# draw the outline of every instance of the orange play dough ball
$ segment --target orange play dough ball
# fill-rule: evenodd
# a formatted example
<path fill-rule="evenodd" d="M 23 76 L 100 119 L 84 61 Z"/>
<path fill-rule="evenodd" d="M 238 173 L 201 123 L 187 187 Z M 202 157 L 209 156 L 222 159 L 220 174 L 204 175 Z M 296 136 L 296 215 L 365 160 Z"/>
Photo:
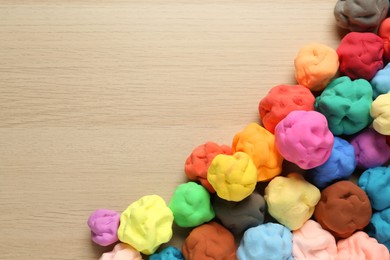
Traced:
<path fill-rule="evenodd" d="M 317 43 L 313 43 L 305 46 L 301 48 L 297 55 L 295 59 L 295 76 L 298 83 L 308 88 L 313 91 L 318 91 L 323 90 L 330 81 L 336 74 L 338 70 L 339 64 L 338 56 L 335 50 L 325 45 Z"/>
<path fill-rule="evenodd" d="M 242 131 L 238 132 L 234 137 L 233 141 L 232 146 L 233 153 L 238 152 L 243 152 L 248 154 L 251 158 L 257 169 L 257 181 L 266 181 L 270 180 L 276 176 L 281 174 L 283 158 L 278 151 L 275 145 L 275 138 L 273 134 L 261 126 L 256 123 L 251 123 L 245 127 Z"/>

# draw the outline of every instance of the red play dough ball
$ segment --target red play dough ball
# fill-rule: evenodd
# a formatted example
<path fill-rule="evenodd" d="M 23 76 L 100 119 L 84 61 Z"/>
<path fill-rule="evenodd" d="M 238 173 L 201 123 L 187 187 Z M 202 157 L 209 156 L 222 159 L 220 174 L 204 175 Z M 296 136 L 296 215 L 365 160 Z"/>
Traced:
<path fill-rule="evenodd" d="M 190 155 L 187 159 L 185 163 L 185 172 L 187 176 L 190 180 L 199 181 L 210 193 L 215 193 L 214 189 L 207 179 L 207 175 L 208 169 L 211 163 L 215 156 L 219 154 L 223 154 L 232 155 L 232 150 L 230 146 L 224 145 L 219 145 L 213 142 L 207 142 L 204 144 L 200 145 L 194 149 Z"/>
<path fill-rule="evenodd" d="M 389 61 L 390 59 L 390 18 L 386 18 L 385 21 L 384 19 L 380 25 L 378 32 L 379 37 L 381 37 L 384 43 L 384 54 L 383 56 L 386 61 Z"/>
<path fill-rule="evenodd" d="M 277 124 L 283 119 L 291 112 L 295 110 L 301 110 L 310 111 L 314 110 L 314 106 L 315 98 L 309 89 L 303 86 L 299 85 L 279 85 L 272 88 L 268 93 L 260 102 L 258 107 L 260 116 L 263 124 L 266 129 L 272 133 L 274 133 L 274 130 Z"/>
<path fill-rule="evenodd" d="M 362 78 L 362 79 L 371 80 L 378 70 L 383 68 L 383 61 L 382 61 L 384 50 L 384 44 L 382 38 L 373 33 L 366 33 L 350 32 L 342 40 L 337 50 L 340 64 L 339 69 L 341 73 L 353 79 L 357 79 Z"/>

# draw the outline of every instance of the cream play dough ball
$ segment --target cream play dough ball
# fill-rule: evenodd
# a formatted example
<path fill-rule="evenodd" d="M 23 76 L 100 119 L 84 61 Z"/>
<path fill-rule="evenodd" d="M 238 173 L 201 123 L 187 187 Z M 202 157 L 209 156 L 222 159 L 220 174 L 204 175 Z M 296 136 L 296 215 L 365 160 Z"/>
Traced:
<path fill-rule="evenodd" d="M 383 135 L 390 135 L 390 93 L 379 95 L 372 103 L 370 113 L 374 120 L 373 122 L 373 126 L 376 131 Z"/>
<path fill-rule="evenodd" d="M 292 230 L 299 229 L 312 215 L 316 205 L 320 199 L 320 193 L 319 189 L 305 180 L 300 173 L 291 173 L 286 177 L 279 176 L 274 178 L 268 185 L 265 190 L 265 195 L 264 197 L 267 203 L 269 213 L 273 217 L 280 223 Z"/>

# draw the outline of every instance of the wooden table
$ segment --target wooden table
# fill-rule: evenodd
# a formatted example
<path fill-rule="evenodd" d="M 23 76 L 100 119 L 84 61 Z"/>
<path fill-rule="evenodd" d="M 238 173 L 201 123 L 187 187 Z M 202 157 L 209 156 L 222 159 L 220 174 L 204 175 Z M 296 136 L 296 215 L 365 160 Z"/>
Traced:
<path fill-rule="evenodd" d="M 86 221 L 90 213 L 99 207 L 122 211 L 131 203 L 144 195 L 159 194 L 168 202 L 176 186 L 186 180 L 183 168 L 186 158 L 195 147 L 207 141 L 230 144 L 235 133 L 252 121 L 259 122 L 257 107 L 259 101 L 271 87 L 282 83 L 295 84 L 293 60 L 300 47 L 311 42 L 320 42 L 336 48 L 341 38 L 333 18 L 334 0 L 200 0 L 176 1 L 164 0 L 126 1 L 104 0 L 87 1 L 15 0 L 0 0 L 0 235 L 0 259 L 98 259 L 102 252 L 112 249 L 96 246 L 91 242 Z M 171 244 L 180 247 L 187 230 L 176 230 Z"/>

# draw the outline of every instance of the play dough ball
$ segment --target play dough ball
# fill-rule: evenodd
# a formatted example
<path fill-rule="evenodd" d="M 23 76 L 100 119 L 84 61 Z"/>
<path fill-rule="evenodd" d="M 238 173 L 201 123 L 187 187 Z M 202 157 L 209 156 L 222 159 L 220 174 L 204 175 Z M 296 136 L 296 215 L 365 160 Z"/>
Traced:
<path fill-rule="evenodd" d="M 353 80 L 345 76 L 336 79 L 331 82 L 322 93 L 321 95 L 316 98 L 315 109 L 325 116 L 329 124 L 329 128 L 334 135 L 351 135 L 360 131 L 371 123 L 370 110 L 372 99 L 372 88 L 369 82 L 363 79 Z"/>
<path fill-rule="evenodd" d="M 252 193 L 256 187 L 257 179 L 257 173 L 256 168 L 248 154 L 242 152 L 238 152 L 232 155 L 225 155 L 221 154 L 216 156 L 209 167 L 208 174 L 208 180 L 213 187 L 220 198 L 230 201 L 241 201 Z"/>
<path fill-rule="evenodd" d="M 181 227 L 194 227 L 209 221 L 214 218 L 215 214 L 210 202 L 210 195 L 206 189 L 202 186 L 193 182 L 189 182 L 184 184 L 181 184 L 177 187 L 169 204 L 169 208 L 173 211 L 174 220 L 177 225 Z"/>
<path fill-rule="evenodd" d="M 221 154 L 225 154 L 232 155 L 232 150 L 229 146 L 225 145 L 219 145 L 213 142 L 207 142 L 204 144 L 200 145 L 194 149 L 190 155 L 187 159 L 185 163 L 185 172 L 187 176 L 190 180 L 196 181 L 200 181 L 200 182 L 209 192 L 214 193 L 215 191 L 207 180 L 207 173 L 209 166 L 216 155 Z"/>
<path fill-rule="evenodd" d="M 130 246 L 126 244 L 122 243 L 118 243 L 113 249 L 111 252 L 104 253 L 99 259 L 100 260 L 142 260 L 142 258 L 141 254 L 137 250 Z"/>
<path fill-rule="evenodd" d="M 371 115 L 374 119 L 373 124 L 374 129 L 378 132 L 383 135 L 390 135 L 390 93 L 386 93 L 388 94 L 383 94 L 378 96 L 372 103 L 371 108 Z"/>
<path fill-rule="evenodd" d="M 175 247 L 171 246 L 169 246 L 165 248 L 160 252 L 149 256 L 149 260 L 184 260 L 184 257 L 180 250 Z"/>
<path fill-rule="evenodd" d="M 248 154 L 251 158 L 257 169 L 257 181 L 267 181 L 280 174 L 282 170 L 282 165 L 283 159 L 277 149 L 275 145 L 275 139 L 274 135 L 264 128 L 259 125 L 255 123 L 251 123 L 244 128 L 241 132 L 237 133 L 234 137 L 232 146 L 233 152 L 243 152 Z"/>
<path fill-rule="evenodd" d="M 334 138 L 332 134 L 329 130 L 326 118 L 321 114 L 315 111 L 293 111 L 276 126 L 275 131 L 275 141 L 277 148 L 285 159 L 296 164 L 303 169 L 308 169 L 316 167 L 324 163 L 329 157 L 333 146 Z"/>
<path fill-rule="evenodd" d="M 315 209 L 314 216 L 317 222 L 321 224 L 322 227 L 330 232 L 337 238 L 346 238 L 353 234 L 355 231 L 360 230 L 367 226 L 370 220 L 372 214 L 371 205 L 369 199 L 363 190 L 353 183 L 349 181 L 339 181 L 325 188 L 321 193 L 321 198 Z"/>
<path fill-rule="evenodd" d="M 154 253 L 160 245 L 169 241 L 172 236 L 173 213 L 166 205 L 165 201 L 159 195 L 149 195 L 141 198 L 133 203 L 121 214 L 120 221 L 120 225 L 118 231 L 119 240 L 132 246 L 142 253 L 149 255 Z"/>
<path fill-rule="evenodd" d="M 378 36 L 381 37 L 384 43 L 384 52 L 383 56 L 386 62 L 390 60 L 390 18 L 387 18 L 383 20 L 378 30 Z"/>
<path fill-rule="evenodd" d="M 342 40 L 337 50 L 340 64 L 339 68 L 341 73 L 353 79 L 362 79 L 371 80 L 378 70 L 383 68 L 383 61 L 382 61 L 384 49 L 383 41 L 380 37 L 373 33 L 366 33 L 350 32 Z"/>
<path fill-rule="evenodd" d="M 313 91 L 319 91 L 324 89 L 329 82 L 336 74 L 338 70 L 339 63 L 338 56 L 335 50 L 323 44 L 316 43 L 307 45 L 300 49 L 295 59 L 295 77 L 298 83 L 308 88 Z"/>
<path fill-rule="evenodd" d="M 390 90 L 390 64 L 387 64 L 384 68 L 378 71 L 372 79 L 370 83 L 371 83 L 373 90 L 373 97 L 374 99 L 379 96 L 379 95 L 388 93 Z"/>
<path fill-rule="evenodd" d="M 310 90 L 303 86 L 299 85 L 279 85 L 272 88 L 264 98 L 260 101 L 259 106 L 259 113 L 263 124 L 266 129 L 272 133 L 274 133 L 274 129 L 279 122 L 288 115 L 291 111 L 298 110 L 305 110 L 307 111 L 314 110 L 314 105 L 315 99 L 313 95 Z"/>
<path fill-rule="evenodd" d="M 245 231 L 244 235 L 241 240 L 239 247 L 237 251 L 237 256 L 239 260 L 282 260 L 293 260 L 292 255 L 292 235 L 290 230 L 283 226 L 279 224 L 271 223 L 266 223 L 249 229 Z"/>
<path fill-rule="evenodd" d="M 337 21 L 337 25 L 343 28 L 348 29 L 352 31 L 375 31 L 381 22 L 386 16 L 389 8 L 389 0 L 338 0 L 335 7 L 334 11 L 334 15 Z"/>
<path fill-rule="evenodd" d="M 359 167 L 364 168 L 371 168 L 381 166 L 386 163 L 386 161 L 390 159 L 390 147 L 386 141 L 386 137 L 378 133 L 372 128 L 367 128 L 361 132 L 351 140 L 351 144 L 353 145 L 355 152 L 356 159 Z"/>
<path fill-rule="evenodd" d="M 293 256 L 295 260 L 317 260 L 334 259 L 337 253 L 337 248 L 335 238 L 327 231 L 322 228 L 320 224 L 312 220 L 308 220 L 301 228 L 293 232 Z"/>
<path fill-rule="evenodd" d="M 377 239 L 378 242 L 383 244 L 388 248 L 386 249 L 390 250 L 390 208 L 387 208 L 387 209 L 377 212 L 374 213 L 371 218 L 369 227 L 368 228 L 368 234 L 373 237 Z"/>
<path fill-rule="evenodd" d="M 102 209 L 98 209 L 91 214 L 88 220 L 88 225 L 91 231 L 91 237 L 94 242 L 99 245 L 103 246 L 107 246 L 114 243 L 118 241 L 117 231 L 119 226 L 120 214 L 114 211 L 110 210 Z"/>
<path fill-rule="evenodd" d="M 213 201 L 213 205 L 217 218 L 221 221 L 224 226 L 230 230 L 233 234 L 238 235 L 242 233 L 249 228 L 262 224 L 264 221 L 264 219 L 266 204 L 264 199 L 258 192 L 254 191 L 250 196 L 239 202 L 226 201 L 216 196 Z"/>
<path fill-rule="evenodd" d="M 355 157 L 355 149 L 351 144 L 344 140 L 338 137 L 334 137 L 334 143 L 331 154 L 328 160 L 323 164 L 309 171 L 306 176 L 308 180 L 320 189 L 324 188 L 336 180 L 347 179 L 352 175 L 356 167 L 357 163 Z"/>
<path fill-rule="evenodd" d="M 209 222 L 211 223 L 204 224 L 193 229 L 187 238 L 186 238 L 182 247 L 182 252 L 186 260 L 213 259 L 236 260 L 236 247 L 233 235 L 225 228 L 221 225 L 215 222 Z"/>
<path fill-rule="evenodd" d="M 338 241 L 337 244 L 338 254 L 335 260 L 344 260 L 348 259 L 353 260 L 377 260 L 381 259 L 386 260 L 390 259 L 389 252 L 387 248 L 383 244 L 379 244 L 375 238 L 371 238 L 364 232 L 360 231 L 353 234 L 353 235 L 348 238 Z"/>
<path fill-rule="evenodd" d="M 390 207 L 390 166 L 388 167 L 378 167 L 369 169 L 364 172 L 359 178 L 358 185 L 365 191 L 369 198 L 373 209 L 379 211 Z"/>
<path fill-rule="evenodd" d="M 280 223 L 292 230 L 299 229 L 312 215 L 316 205 L 320 199 L 320 191 L 315 186 L 304 180 L 304 178 L 299 173 L 291 173 L 286 177 L 279 176 L 274 178 L 268 185 L 265 190 L 265 195 L 264 197 L 267 203 L 269 214 L 273 217 Z"/>

